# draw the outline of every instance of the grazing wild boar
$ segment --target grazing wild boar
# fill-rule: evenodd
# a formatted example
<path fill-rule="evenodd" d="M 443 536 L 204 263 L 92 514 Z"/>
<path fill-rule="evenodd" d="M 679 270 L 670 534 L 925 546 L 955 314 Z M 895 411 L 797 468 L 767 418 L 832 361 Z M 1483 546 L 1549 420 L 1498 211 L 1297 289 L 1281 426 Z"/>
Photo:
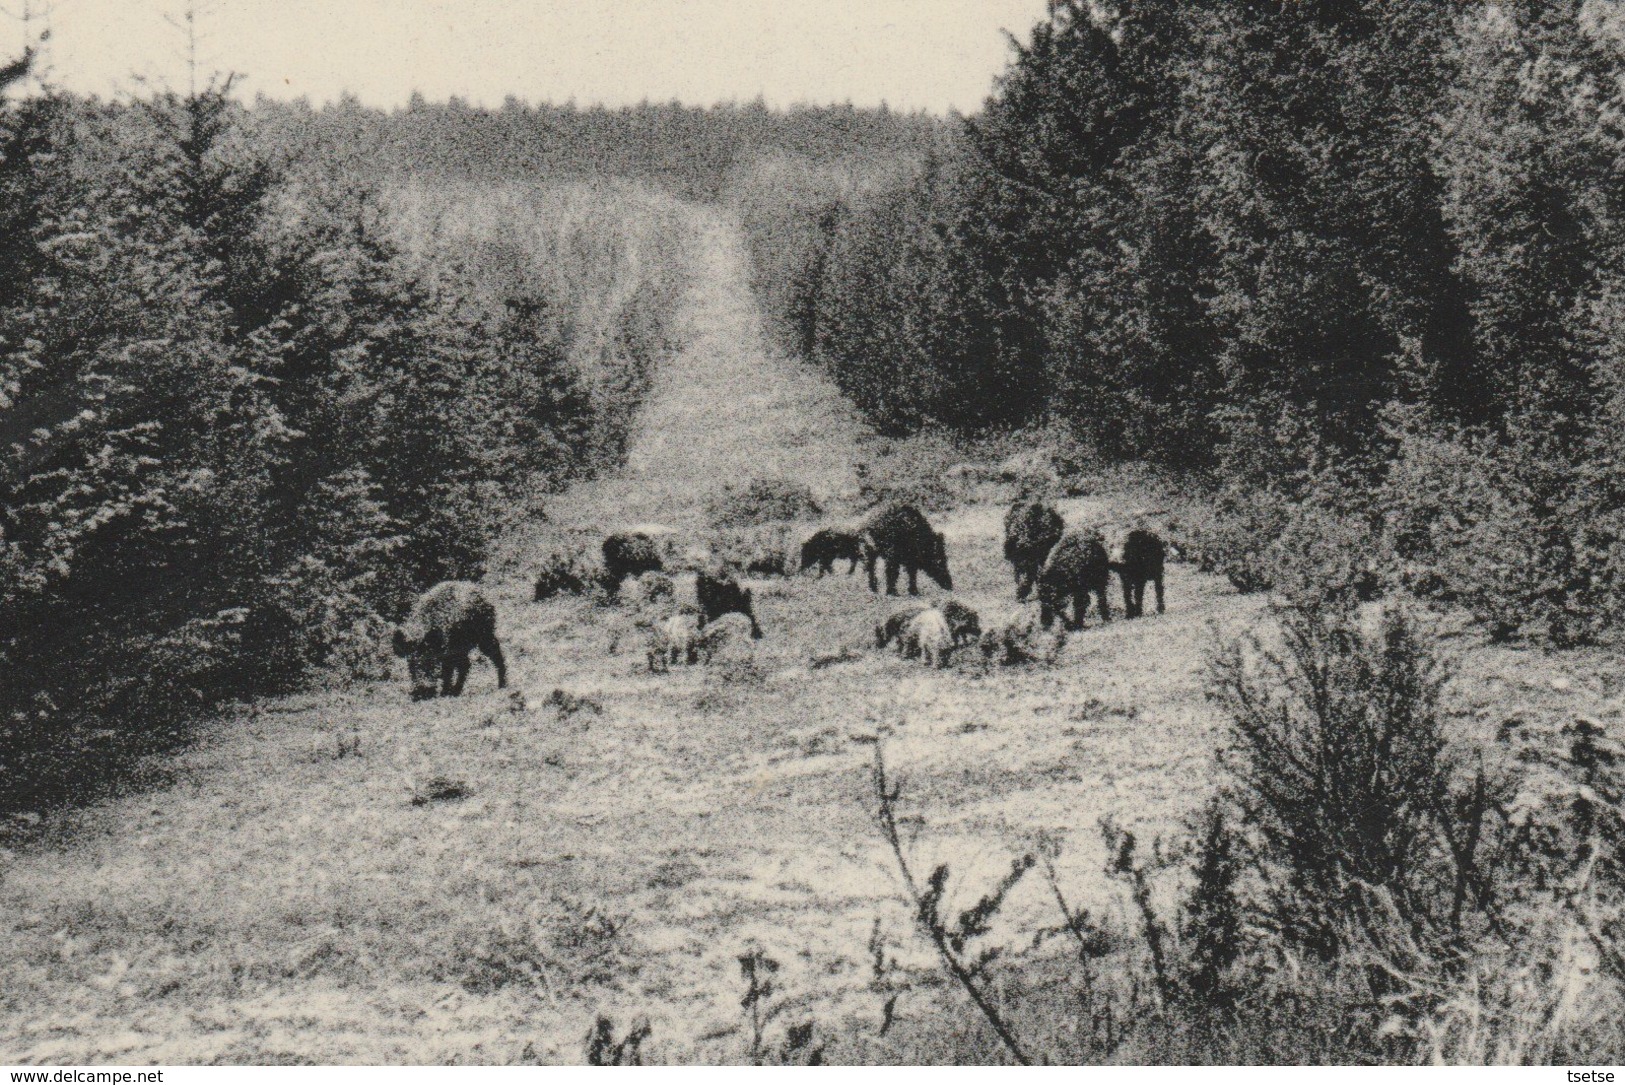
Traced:
<path fill-rule="evenodd" d="M 701 572 L 696 578 L 696 597 L 707 625 L 730 613 L 741 615 L 748 619 L 752 637 L 759 640 L 763 635 L 754 613 L 752 591 L 742 588 L 733 578 Z"/>
<path fill-rule="evenodd" d="M 877 649 L 882 649 L 900 637 L 910 622 L 927 608 L 924 604 L 910 604 L 896 610 L 881 623 L 875 626 L 875 645 Z"/>
<path fill-rule="evenodd" d="M 838 560 L 849 561 L 848 576 L 852 575 L 863 556 L 861 539 L 857 532 L 833 528 L 823 528 L 811 535 L 801 546 L 800 570 L 804 572 L 817 566 L 820 577 L 833 572 L 834 563 Z"/>
<path fill-rule="evenodd" d="M 872 592 L 880 592 L 875 571 L 876 561 L 886 561 L 886 594 L 896 595 L 900 570 L 907 569 L 910 595 L 918 595 L 917 574 L 922 570 L 945 590 L 953 590 L 953 581 L 949 571 L 943 534 L 934 530 L 924 515 L 911 504 L 889 504 L 877 509 L 866 518 L 860 532 L 869 587 Z"/>
<path fill-rule="evenodd" d="M 971 643 L 979 639 L 982 632 L 979 616 L 975 610 L 956 600 L 949 600 L 940 607 L 948 622 L 955 646 Z"/>
<path fill-rule="evenodd" d="M 738 612 L 729 612 L 706 624 L 699 634 L 696 644 L 697 658 L 706 663 L 716 662 L 720 658 L 753 656 L 752 641 L 760 636 L 752 620 Z"/>
<path fill-rule="evenodd" d="M 1096 598 L 1102 621 L 1110 621 L 1110 608 L 1107 594 L 1110 576 L 1110 564 L 1103 537 L 1097 531 L 1075 530 L 1065 534 L 1052 550 L 1039 574 L 1037 586 L 1040 605 L 1040 621 L 1043 628 L 1049 631 L 1056 616 L 1062 616 L 1064 628 L 1070 631 L 1081 629 L 1091 594 Z M 1072 612 L 1069 619 L 1065 612 L 1069 602 Z"/>
<path fill-rule="evenodd" d="M 662 548 L 652 536 L 640 531 L 614 533 L 605 538 L 602 544 L 604 563 L 603 585 L 610 597 L 617 597 L 624 578 L 650 572 L 664 571 L 665 566 Z"/>
<path fill-rule="evenodd" d="M 495 632 L 495 609 L 476 585 L 461 581 L 448 581 L 437 584 L 419 596 L 403 626 L 394 631 L 393 652 L 408 661 L 413 700 L 430 699 L 436 695 L 435 677 L 438 672 L 440 696 L 460 696 L 470 669 L 469 652 L 477 647 L 496 668 L 499 688 L 506 688 L 506 664 Z"/>
<path fill-rule="evenodd" d="M 692 665 L 697 662 L 701 630 L 700 615 L 690 612 L 679 612 L 656 625 L 651 633 L 648 654 L 648 664 L 651 672 L 664 672 L 672 665 L 682 662 Z"/>
<path fill-rule="evenodd" d="M 919 656 L 927 666 L 940 668 L 947 664 L 955 643 L 948 620 L 941 610 L 930 608 L 916 615 L 910 620 L 899 639 L 899 645 L 905 656 L 910 658 Z"/>
<path fill-rule="evenodd" d="M 1062 631 L 1053 634 L 1040 632 L 1036 618 L 1031 611 L 1024 611 L 994 622 L 981 638 L 980 647 L 983 656 L 994 663 L 1005 667 L 1037 662 L 1054 663 L 1066 645 L 1066 633 Z"/>
<path fill-rule="evenodd" d="M 1064 534 L 1065 526 L 1060 514 L 1042 502 L 1023 497 L 1012 504 L 1004 519 L 1003 554 L 1014 570 L 1017 602 L 1026 601 L 1048 555 Z"/>
<path fill-rule="evenodd" d="M 1143 528 L 1130 531 L 1124 540 L 1121 557 L 1113 565 L 1120 578 L 1126 618 L 1143 616 L 1145 587 L 1147 582 L 1153 583 L 1158 614 L 1165 612 L 1164 589 L 1164 569 L 1167 549 L 1160 537 L 1152 531 Z"/>

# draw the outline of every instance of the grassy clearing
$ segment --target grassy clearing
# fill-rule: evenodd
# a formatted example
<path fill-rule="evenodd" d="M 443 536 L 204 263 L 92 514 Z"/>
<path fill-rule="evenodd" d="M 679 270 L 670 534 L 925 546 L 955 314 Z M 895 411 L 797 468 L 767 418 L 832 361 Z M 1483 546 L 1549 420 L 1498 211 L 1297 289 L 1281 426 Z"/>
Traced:
<path fill-rule="evenodd" d="M 701 667 L 650 676 L 640 651 L 608 649 L 625 618 L 577 598 L 530 604 L 529 566 L 546 534 L 654 520 L 699 532 L 725 485 L 769 477 L 800 482 L 834 513 L 853 509 L 860 460 L 883 485 L 919 485 L 968 451 L 869 438 L 831 388 L 765 348 L 734 232 L 705 212 L 692 213 L 683 349 L 658 371 L 624 471 L 545 501 L 546 520 L 516 538 L 494 586 L 515 688 L 501 695 L 479 661 L 463 700 L 411 704 L 400 681 L 274 702 L 219 720 L 206 739 L 171 763 L 169 784 L 66 817 L 37 845 L 1 856 L 0 1061 L 576 1062 L 600 1013 L 621 1033 L 642 1017 L 652 1028 L 642 1054 L 649 1061 L 748 1062 L 753 1044 L 739 957 L 757 950 L 780 963 L 763 1047 L 782 1052 L 790 1025 L 811 1021 L 828 1060 L 959 1062 L 997 1060 L 997 1047 L 939 979 L 929 948 L 915 934 L 873 814 L 870 768 L 877 738 L 905 789 L 902 827 L 918 870 L 951 862 L 956 886 L 987 886 L 1042 837 L 1057 845 L 1056 872 L 1073 906 L 1132 924 L 1095 824 L 1106 814 L 1147 841 L 1178 829 L 1211 793 L 1218 718 L 1203 696 L 1202 669 L 1213 633 L 1248 626 L 1265 604 L 1183 564 L 1170 569 L 1167 615 L 1095 628 L 1073 638 L 1056 668 L 936 672 L 864 649 L 874 622 L 890 608 L 847 576 L 758 582 L 759 679 L 728 682 Z M 1461 736 L 1488 740 L 1511 713 L 1542 727 L 1580 710 L 1617 718 L 1625 671 L 1608 656 L 1473 648 L 1454 703 Z M 1002 506 L 972 499 L 941 515 L 961 599 L 989 614 L 1010 608 L 1010 577 L 997 549 Z M 997 990 L 1042 1051 L 1089 1052 L 1050 943 Z M 1011 894 L 990 937 L 1020 950 L 1058 920 L 1049 887 L 1030 877 Z M 1124 479 L 1063 503 L 1068 520 L 1112 519 L 1159 499 L 1138 479 Z M 1119 1047 L 1119 1061 L 1196 1057 L 1197 1044 Z M 845 648 L 859 658 L 814 670 L 809 660 Z M 876 931 L 888 974 L 877 980 L 871 947 Z"/>

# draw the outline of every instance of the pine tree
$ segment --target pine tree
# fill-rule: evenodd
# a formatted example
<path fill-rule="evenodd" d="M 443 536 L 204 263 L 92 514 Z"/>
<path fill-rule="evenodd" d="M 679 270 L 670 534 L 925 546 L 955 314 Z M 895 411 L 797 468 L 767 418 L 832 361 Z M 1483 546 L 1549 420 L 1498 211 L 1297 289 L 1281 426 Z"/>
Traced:
<path fill-rule="evenodd" d="M 1448 182 L 1446 208 L 1458 248 L 1460 273 L 1473 289 L 1470 302 L 1492 420 L 1512 413 L 1526 416 L 1523 431 L 1541 433 L 1553 451 L 1574 450 L 1599 397 L 1583 340 L 1589 300 L 1599 278 L 1618 263 L 1622 165 L 1614 59 L 1586 26 L 1581 0 L 1487 7 L 1467 22 L 1451 113 L 1441 144 L 1443 170 Z"/>
<path fill-rule="evenodd" d="M 1446 74 L 1439 59 L 1450 32 L 1450 6 L 1327 2 L 1265 2 L 1217 8 L 1192 85 L 1192 125 L 1211 165 L 1196 197 L 1217 241 L 1219 267 L 1211 306 L 1223 334 L 1224 396 L 1232 412 L 1256 411 L 1264 420 L 1285 409 L 1310 410 L 1321 436 L 1335 449 L 1358 451 L 1374 432 L 1376 412 L 1401 386 L 1399 359 L 1407 342 L 1433 353 L 1419 368 L 1452 372 L 1462 364 L 1448 334 L 1453 319 L 1435 313 L 1434 290 L 1450 291 L 1447 242 L 1436 219 L 1427 103 L 1441 91 Z"/>

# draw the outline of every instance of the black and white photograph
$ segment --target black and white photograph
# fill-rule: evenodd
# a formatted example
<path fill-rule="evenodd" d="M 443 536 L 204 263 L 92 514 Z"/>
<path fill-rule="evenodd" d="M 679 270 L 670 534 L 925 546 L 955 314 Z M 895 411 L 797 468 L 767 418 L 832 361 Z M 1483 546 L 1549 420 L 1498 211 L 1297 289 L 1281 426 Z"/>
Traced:
<path fill-rule="evenodd" d="M 75 1068 L 625 1066 L 1536 1066 L 1608 1082 L 1625 1052 L 1625 0 L 0 0 L 0 1063 L 16 1083 Z"/>

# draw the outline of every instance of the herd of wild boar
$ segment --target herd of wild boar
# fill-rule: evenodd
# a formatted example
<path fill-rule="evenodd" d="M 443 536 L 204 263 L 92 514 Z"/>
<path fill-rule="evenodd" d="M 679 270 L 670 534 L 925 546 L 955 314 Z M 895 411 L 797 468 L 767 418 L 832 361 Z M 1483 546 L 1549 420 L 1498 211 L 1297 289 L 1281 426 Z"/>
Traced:
<path fill-rule="evenodd" d="M 793 548 L 782 534 L 778 544 L 722 557 L 709 548 L 681 546 L 674 531 L 659 525 L 641 525 L 606 536 L 600 544 L 601 567 L 557 553 L 548 559 L 537 576 L 534 597 L 539 602 L 556 595 L 596 592 L 638 615 L 634 625 L 645 635 L 648 667 L 658 674 L 675 665 L 713 662 L 728 653 L 750 653 L 750 643 L 764 636 L 745 577 L 833 574 L 841 561 L 850 577 L 862 563 L 870 592 L 880 594 L 877 566 L 884 565 L 886 595 L 897 595 L 899 579 L 906 573 L 908 593 L 917 597 L 921 572 L 945 591 L 953 591 L 945 538 L 913 504 L 893 502 L 874 509 L 855 525 L 819 527 Z M 1036 594 L 1037 616 L 1027 612 L 984 626 L 977 612 L 952 597 L 936 606 L 917 603 L 898 609 L 874 628 L 874 644 L 936 667 L 945 666 L 958 649 L 977 648 L 987 660 L 1010 665 L 1040 658 L 1035 649 L 1039 628 L 1048 634 L 1059 619 L 1062 630 L 1048 642 L 1052 653 L 1064 644 L 1065 633 L 1081 629 L 1092 601 L 1102 623 L 1112 618 L 1108 589 L 1113 572 L 1119 580 L 1125 616 L 1142 616 L 1146 584 L 1152 585 L 1158 613 L 1164 610 L 1165 543 L 1155 532 L 1138 526 L 1111 546 L 1100 528 L 1068 528 L 1060 513 L 1042 500 L 1023 493 L 1004 515 L 1003 555 L 1013 569 L 1017 604 Z M 479 649 L 496 667 L 499 688 L 506 685 L 506 668 L 495 630 L 495 609 L 475 584 L 448 580 L 424 592 L 394 637 L 394 652 L 408 660 L 413 699 L 460 695 L 470 668 L 469 652 Z"/>

